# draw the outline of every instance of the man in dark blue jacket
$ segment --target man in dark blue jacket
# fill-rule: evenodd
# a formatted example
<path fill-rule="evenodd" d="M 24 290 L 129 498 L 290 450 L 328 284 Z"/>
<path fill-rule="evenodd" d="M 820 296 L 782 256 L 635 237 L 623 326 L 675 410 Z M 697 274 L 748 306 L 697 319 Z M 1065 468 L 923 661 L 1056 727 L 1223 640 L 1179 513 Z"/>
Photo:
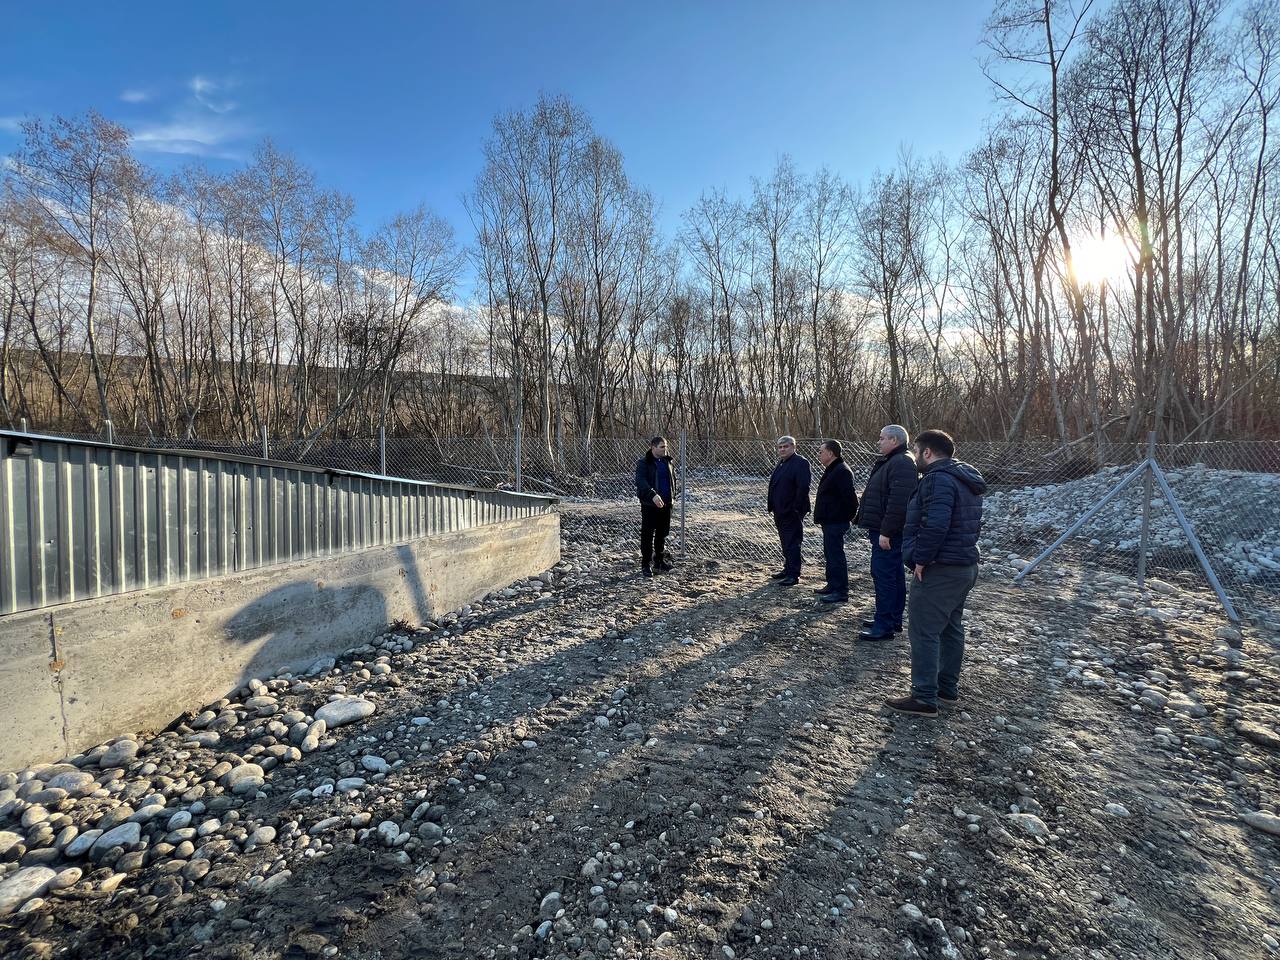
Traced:
<path fill-rule="evenodd" d="M 770 476 L 766 501 L 767 509 L 774 517 L 784 558 L 784 569 L 771 577 L 785 586 L 792 586 L 798 583 L 801 567 L 801 547 L 803 536 L 803 519 L 810 511 L 809 493 L 811 482 L 810 462 L 795 452 L 795 437 L 783 436 L 776 442 L 780 460 Z"/>
<path fill-rule="evenodd" d="M 654 569 L 665 571 L 673 569 L 666 559 L 664 547 L 670 528 L 674 484 L 673 480 L 672 457 L 668 455 L 668 446 L 665 437 L 657 436 L 650 441 L 650 450 L 636 463 L 635 476 L 636 493 L 641 505 L 641 542 L 642 576 L 651 578 Z"/>
<path fill-rule="evenodd" d="M 908 502 L 916 490 L 918 479 L 917 463 L 908 448 L 909 436 L 904 426 L 893 424 L 883 427 L 878 439 L 879 457 L 873 467 L 864 490 L 856 523 L 868 532 L 871 548 L 870 567 L 875 589 L 875 610 L 873 618 L 864 621 L 860 639 L 874 641 L 889 639 L 901 632 L 906 601 L 906 583 L 902 555 L 902 535 Z"/>
<path fill-rule="evenodd" d="M 982 523 L 982 498 L 987 485 L 975 467 L 954 459 L 955 445 L 950 435 L 938 430 L 925 430 L 914 441 L 923 472 L 917 491 L 908 506 L 903 538 L 903 559 L 912 576 L 908 610 L 908 631 L 912 664 L 911 695 L 886 701 L 893 710 L 921 716 L 937 716 L 938 702 L 955 705 L 959 700 L 958 684 L 964 652 L 963 608 L 967 597 L 977 579 L 979 554 L 977 545 Z"/>
<path fill-rule="evenodd" d="M 845 536 L 858 509 L 858 503 L 852 471 L 842 458 L 842 447 L 838 440 L 826 440 L 819 448 L 818 456 L 824 468 L 814 499 L 813 520 L 822 530 L 826 577 L 825 586 L 814 591 L 822 603 L 835 604 L 848 602 L 848 571 L 844 545 Z"/>

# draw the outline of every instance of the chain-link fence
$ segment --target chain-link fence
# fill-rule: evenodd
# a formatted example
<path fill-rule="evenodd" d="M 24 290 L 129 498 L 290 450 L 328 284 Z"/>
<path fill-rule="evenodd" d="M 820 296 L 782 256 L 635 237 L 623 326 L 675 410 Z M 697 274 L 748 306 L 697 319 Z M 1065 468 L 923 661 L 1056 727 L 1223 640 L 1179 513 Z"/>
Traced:
<path fill-rule="evenodd" d="M 114 442 L 141 446 L 206 450 L 447 483 L 552 493 L 566 500 L 565 523 L 571 533 L 622 553 L 639 551 L 638 511 L 633 479 L 636 460 L 648 449 L 648 437 L 552 441 L 507 436 L 358 438 L 318 443 L 304 449 L 296 442 L 266 441 L 238 445 L 115 433 Z M 1216 442 L 1156 446 L 1152 454 L 1228 596 L 1248 615 L 1280 618 L 1280 442 Z M 1075 444 L 959 441 L 957 456 L 975 465 L 988 481 L 981 546 L 987 576 L 1014 576 L 1147 458 L 1145 443 Z M 777 459 L 775 437 L 710 437 L 678 433 L 669 439 L 683 493 L 676 503 L 670 549 L 689 558 L 723 564 L 779 564 L 777 535 L 765 507 L 766 484 Z M 1146 576 L 1177 588 L 1207 589 L 1195 552 L 1158 484 L 1138 478 L 1087 522 L 1054 555 L 1046 569 L 1069 565 L 1137 576 L 1145 505 L 1149 503 Z M 839 438 L 861 493 L 878 454 L 874 440 Z M 846 545 L 851 564 L 865 564 L 870 549 L 866 533 L 854 528 Z M 816 452 L 822 440 L 800 438 L 797 451 L 812 461 L 814 490 L 821 474 Z M 821 538 L 812 530 L 803 541 L 806 563 L 821 561 Z"/>

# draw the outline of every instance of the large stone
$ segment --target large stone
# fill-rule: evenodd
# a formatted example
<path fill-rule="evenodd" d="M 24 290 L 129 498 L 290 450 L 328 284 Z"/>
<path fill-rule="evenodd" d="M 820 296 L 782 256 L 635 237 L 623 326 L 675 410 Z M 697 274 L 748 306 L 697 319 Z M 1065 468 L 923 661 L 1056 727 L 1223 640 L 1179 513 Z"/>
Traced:
<path fill-rule="evenodd" d="M 1050 831 L 1045 823 L 1037 816 L 1027 813 L 1007 814 L 1008 821 L 1019 828 L 1024 832 L 1033 837 L 1046 838 L 1050 835 Z"/>
<path fill-rule="evenodd" d="M 71 797 L 78 797 L 85 796 L 97 789 L 98 785 L 94 777 L 86 771 L 75 770 L 56 775 L 48 783 L 49 787 L 64 789 Z"/>
<path fill-rule="evenodd" d="M 376 709 L 373 703 L 360 697 L 344 697 L 327 703 L 316 711 L 316 719 L 325 721 L 326 726 L 330 729 L 359 721 L 373 715 Z"/>
<path fill-rule="evenodd" d="M 120 740 L 105 751 L 98 760 L 100 768 L 105 769 L 121 766 L 133 760 L 137 755 L 139 747 L 135 741 L 129 740 Z"/>
<path fill-rule="evenodd" d="M 33 866 L 20 869 L 0 882 L 0 916 L 8 915 L 16 910 L 29 900 L 42 895 L 56 875 L 55 870 L 42 866 Z"/>
<path fill-rule="evenodd" d="M 77 858 L 87 853 L 93 845 L 102 835 L 104 831 L 96 828 L 87 831 L 74 838 L 64 849 L 64 855 L 71 858 Z"/>
<path fill-rule="evenodd" d="M 1273 814 L 1261 811 L 1246 812 L 1242 817 L 1243 821 L 1258 830 L 1280 837 L 1280 817 Z"/>
<path fill-rule="evenodd" d="M 265 772 L 261 766 L 255 763 L 246 763 L 234 768 L 225 774 L 223 778 L 223 785 L 234 794 L 241 795 L 254 792 L 263 785 L 265 778 Z"/>
<path fill-rule="evenodd" d="M 141 836 L 141 825 L 135 822 L 126 822 L 109 830 L 102 834 L 94 841 L 90 850 L 90 855 L 97 855 L 117 846 L 128 846 L 138 842 Z"/>
<path fill-rule="evenodd" d="M 0 831 L 0 860 L 4 859 L 9 852 L 23 840 L 22 835 L 9 831 Z"/>

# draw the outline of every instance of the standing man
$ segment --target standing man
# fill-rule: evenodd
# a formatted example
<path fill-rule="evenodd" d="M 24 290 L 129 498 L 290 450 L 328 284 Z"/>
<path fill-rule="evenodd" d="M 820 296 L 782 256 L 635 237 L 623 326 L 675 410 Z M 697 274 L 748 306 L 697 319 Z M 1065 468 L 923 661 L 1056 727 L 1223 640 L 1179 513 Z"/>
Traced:
<path fill-rule="evenodd" d="M 963 611 L 966 598 L 977 580 L 979 555 L 977 543 L 981 528 L 985 482 L 976 468 L 954 459 L 954 442 L 946 432 L 926 429 L 914 441 L 923 472 L 917 492 L 909 503 L 903 537 L 903 558 L 912 575 L 908 612 L 908 633 L 911 651 L 911 695 L 886 701 L 893 710 L 921 716 L 937 716 L 938 700 L 951 705 L 959 702 L 958 684 L 964 651 Z"/>
<path fill-rule="evenodd" d="M 842 458 L 842 449 L 838 440 L 827 440 L 819 448 L 818 457 L 824 468 L 814 500 L 813 520 L 822 529 L 826 577 L 825 587 L 815 590 L 822 603 L 835 604 L 848 602 L 848 570 L 844 547 L 845 536 L 858 509 L 853 473 Z"/>
<path fill-rule="evenodd" d="M 637 462 L 635 472 L 636 491 L 641 507 L 641 543 L 642 577 L 652 577 L 655 567 L 659 572 L 673 569 L 666 561 L 665 542 L 669 532 L 672 513 L 673 483 L 672 457 L 668 455 L 668 446 L 665 437 L 657 436 L 650 441 L 650 449 Z"/>
<path fill-rule="evenodd" d="M 770 477 L 767 495 L 767 509 L 774 516 L 784 560 L 784 569 L 770 578 L 785 586 L 792 586 L 798 583 L 801 567 L 801 547 L 803 536 L 803 519 L 810 511 L 809 493 L 811 481 L 810 462 L 795 452 L 795 438 L 790 436 L 782 436 L 777 441 L 779 460 Z"/>
<path fill-rule="evenodd" d="M 906 583 L 902 554 L 902 536 L 908 502 L 917 489 L 918 475 L 916 462 L 909 449 L 909 435 L 903 426 L 891 423 L 881 430 L 878 441 L 880 456 L 873 466 L 864 491 L 856 523 L 868 531 L 871 548 L 870 569 L 875 588 L 875 609 L 873 617 L 863 622 L 859 639 L 871 641 L 885 640 L 901 632 L 906 601 Z"/>

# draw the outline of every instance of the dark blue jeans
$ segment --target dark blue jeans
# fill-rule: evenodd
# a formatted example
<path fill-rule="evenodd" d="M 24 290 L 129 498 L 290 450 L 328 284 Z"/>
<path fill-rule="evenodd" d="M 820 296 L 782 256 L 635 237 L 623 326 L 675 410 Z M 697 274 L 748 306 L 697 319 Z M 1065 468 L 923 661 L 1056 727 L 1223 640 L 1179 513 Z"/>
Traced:
<path fill-rule="evenodd" d="M 908 624 L 911 658 L 912 696 L 923 703 L 936 705 L 939 692 L 954 698 L 957 694 L 965 642 L 963 623 L 964 604 L 977 579 L 979 566 L 947 566 L 935 564 L 925 568 L 922 581 L 912 578 Z"/>
<path fill-rule="evenodd" d="M 840 523 L 825 523 L 821 525 L 823 536 L 823 544 L 826 574 L 826 584 L 837 595 L 844 598 L 848 597 L 848 571 L 844 545 L 844 540 L 850 525 L 847 521 Z"/>
<path fill-rule="evenodd" d="M 871 572 L 875 588 L 875 622 L 873 630 L 884 632 L 901 628 L 906 601 L 906 576 L 902 555 L 902 538 L 900 534 L 890 538 L 890 547 L 887 551 L 879 547 L 879 531 L 869 531 L 871 546 Z"/>
<path fill-rule="evenodd" d="M 774 513 L 774 516 L 784 560 L 783 572 L 789 576 L 799 578 L 802 560 L 801 547 L 803 536 L 803 518 L 798 512 Z"/>

